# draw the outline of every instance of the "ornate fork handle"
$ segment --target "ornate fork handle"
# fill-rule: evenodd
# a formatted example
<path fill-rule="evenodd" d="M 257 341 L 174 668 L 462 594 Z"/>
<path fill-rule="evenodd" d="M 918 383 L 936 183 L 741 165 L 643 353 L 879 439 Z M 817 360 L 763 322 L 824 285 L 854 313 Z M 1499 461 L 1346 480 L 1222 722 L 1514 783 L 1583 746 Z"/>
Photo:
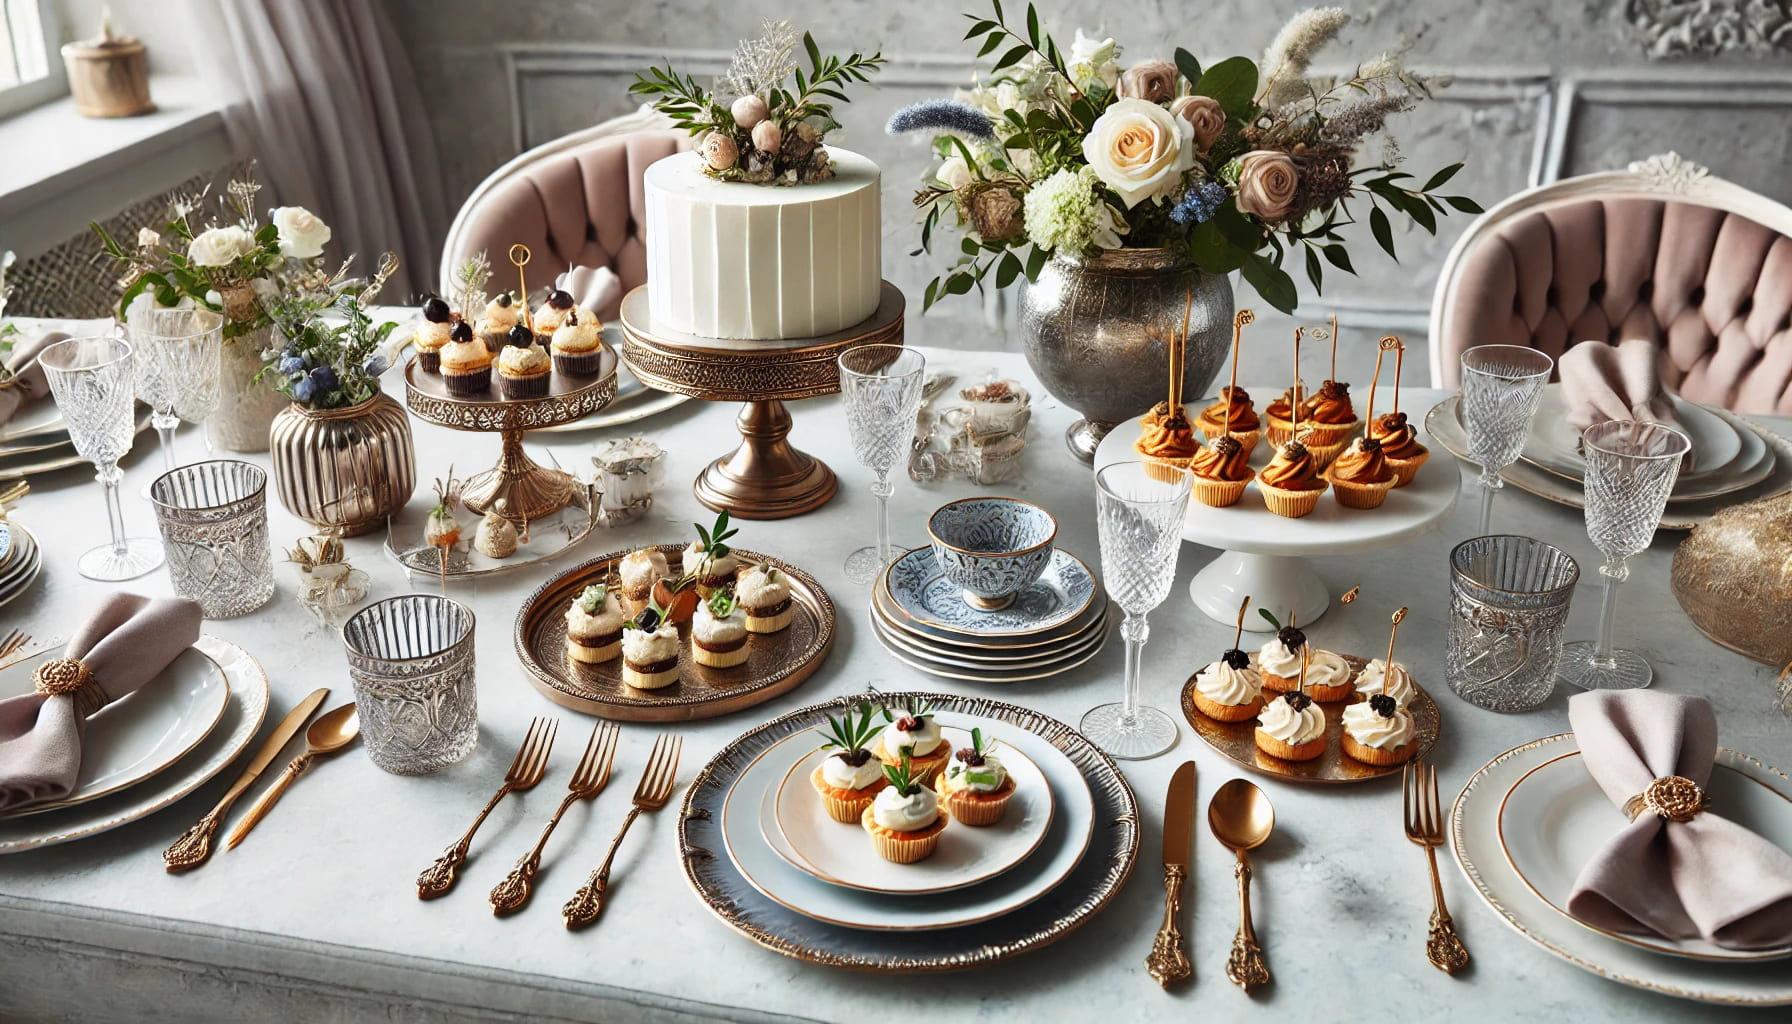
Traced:
<path fill-rule="evenodd" d="M 1165 910 L 1164 919 L 1146 962 L 1150 976 L 1166 989 L 1191 975 L 1192 969 L 1178 924 L 1181 907 L 1181 894 L 1186 872 L 1182 865 L 1165 865 Z"/>
<path fill-rule="evenodd" d="M 637 805 L 631 809 L 609 847 L 605 858 L 600 867 L 589 877 L 587 881 L 561 909 L 566 926 L 570 930 L 578 930 L 596 921 L 603 908 L 612 861 L 630 827 L 643 810 Z"/>
<path fill-rule="evenodd" d="M 444 895 L 451 890 L 457 881 L 460 867 L 464 864 L 475 834 L 489 814 L 505 796 L 512 791 L 508 782 L 491 798 L 459 840 L 451 845 L 426 869 L 417 877 L 418 897 L 422 900 L 434 899 Z"/>
<path fill-rule="evenodd" d="M 544 829 L 533 849 L 520 860 L 506 877 L 491 890 L 488 898 L 495 916 L 506 916 L 521 909 L 529 900 L 534 879 L 539 869 L 544 848 L 564 813 L 571 804 L 581 797 L 576 791 L 565 797 Z"/>
<path fill-rule="evenodd" d="M 1459 938 L 1445 903 L 1437 870 L 1434 848 L 1425 846 L 1434 891 L 1434 909 L 1430 917 L 1426 947 L 1428 957 L 1435 966 L 1449 975 L 1464 969 L 1470 961 L 1470 954 Z"/>
<path fill-rule="evenodd" d="M 209 857 L 213 840 L 221 825 L 223 816 L 219 809 L 215 808 L 204 816 L 164 851 L 165 868 L 170 873 L 181 873 L 203 864 Z"/>
<path fill-rule="evenodd" d="M 1271 974 L 1262 950 L 1255 937 L 1251 916 L 1249 887 L 1252 871 L 1244 854 L 1240 851 L 1234 873 L 1238 880 L 1240 904 L 1240 926 L 1233 942 L 1226 966 L 1226 976 L 1248 994 L 1258 987 L 1270 982 Z"/>

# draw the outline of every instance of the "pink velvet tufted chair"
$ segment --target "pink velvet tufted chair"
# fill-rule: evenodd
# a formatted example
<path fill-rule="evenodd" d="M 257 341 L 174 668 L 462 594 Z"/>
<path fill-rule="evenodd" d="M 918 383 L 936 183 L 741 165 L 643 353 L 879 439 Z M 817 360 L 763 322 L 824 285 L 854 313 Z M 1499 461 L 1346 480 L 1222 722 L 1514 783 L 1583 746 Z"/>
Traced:
<path fill-rule="evenodd" d="M 493 268 L 492 290 L 515 287 L 515 271 L 507 259 L 511 245 L 521 242 L 532 250 L 527 275 L 532 291 L 547 285 L 566 272 L 583 267 L 569 287 L 581 302 L 597 301 L 594 311 L 606 321 L 616 317 L 621 296 L 646 280 L 642 178 L 647 165 L 691 145 L 685 132 L 672 130 L 662 116 L 647 109 L 550 142 L 521 154 L 488 177 L 465 202 L 450 229 L 443 251 L 441 293 L 452 294 L 452 270 L 473 254 L 484 249 Z M 605 267 L 620 279 L 620 287 L 599 285 L 591 273 Z"/>
<path fill-rule="evenodd" d="M 1430 335 L 1432 381 L 1457 388 L 1461 353 L 1474 345 L 1501 343 L 1533 346 L 1557 357 L 1573 343 L 1611 344 L 1640 336 L 1663 344 L 1662 381 L 1690 400 L 1743 412 L 1792 414 L 1792 209 L 1716 177 L 1672 154 L 1630 164 L 1629 170 L 1576 177 L 1521 193 L 1491 209 L 1465 232 L 1446 261 L 1433 304 Z"/>

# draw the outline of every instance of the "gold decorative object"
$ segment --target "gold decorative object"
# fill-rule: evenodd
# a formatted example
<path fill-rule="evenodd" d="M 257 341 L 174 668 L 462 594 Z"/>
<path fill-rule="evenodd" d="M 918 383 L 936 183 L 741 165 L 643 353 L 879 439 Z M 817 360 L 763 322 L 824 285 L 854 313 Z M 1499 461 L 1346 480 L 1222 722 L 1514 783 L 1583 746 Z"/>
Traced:
<path fill-rule="evenodd" d="M 359 734 L 359 721 L 355 703 L 350 702 L 320 716 L 307 730 L 305 751 L 290 762 L 274 783 L 257 798 L 228 838 L 227 849 L 235 849 L 256 825 L 266 816 L 288 787 L 319 757 L 336 752 L 351 743 Z"/>
<path fill-rule="evenodd" d="M 596 726 L 569 783 L 569 790 L 529 853 L 525 854 L 507 876 L 493 888 L 488 898 L 495 916 L 506 916 L 522 909 L 530 898 L 533 882 L 540 866 L 543 849 L 567 809 L 575 802 L 594 799 L 607 785 L 620 729 L 613 723 L 600 721 Z"/>
<path fill-rule="evenodd" d="M 1271 981 L 1271 974 L 1261 948 L 1255 937 L 1250 904 L 1250 882 L 1252 873 L 1247 853 L 1266 842 L 1274 828 L 1274 810 L 1268 798 L 1259 788 L 1243 779 L 1233 779 L 1222 785 L 1210 801 L 1208 815 L 1210 830 L 1236 857 L 1234 873 L 1238 884 L 1240 924 L 1230 949 L 1226 965 L 1226 977 L 1248 993 Z"/>
<path fill-rule="evenodd" d="M 359 605 L 369 594 L 370 576 L 347 562 L 344 547 L 340 539 L 326 535 L 300 538 L 288 555 L 288 561 L 300 567 L 298 595 L 301 604 L 323 623 L 334 624 L 348 611 Z"/>
<path fill-rule="evenodd" d="M 1671 574 L 1672 591 L 1695 626 L 1715 643 L 1777 668 L 1792 662 L 1792 492 L 1724 508 L 1694 529 L 1675 551 Z"/>
<path fill-rule="evenodd" d="M 563 921 L 569 930 L 578 930 L 596 921 L 602 910 L 613 859 L 627 831 L 641 813 L 659 811 L 669 800 L 674 787 L 683 738 L 663 732 L 657 739 L 632 801 L 632 807 L 613 840 L 601 865 L 562 908 Z"/>
<path fill-rule="evenodd" d="M 33 681 L 35 692 L 49 696 L 60 696 L 75 693 L 95 680 L 93 674 L 79 659 L 66 657 L 46 662 L 33 671 Z"/>
<path fill-rule="evenodd" d="M 314 409 L 291 402 L 275 418 L 267 433 L 271 451 L 272 474 L 282 505 L 295 516 L 313 526 L 344 537 L 362 535 L 380 527 L 409 500 L 415 485 L 415 457 L 410 424 L 401 405 L 382 393 L 355 405 L 334 409 Z"/>
<path fill-rule="evenodd" d="M 1645 812 L 1654 814 L 1666 820 L 1683 823 L 1690 821 L 1709 806 L 1706 794 L 1698 784 L 1682 776 L 1664 776 L 1652 780 L 1642 793 L 1628 799 L 1622 809 L 1631 822 Z"/>
<path fill-rule="evenodd" d="M 1172 778 L 1166 798 L 1164 818 L 1164 866 L 1165 910 L 1163 920 L 1146 963 L 1150 976 L 1166 989 L 1191 976 L 1192 970 L 1179 926 L 1182 890 L 1190 864 L 1192 821 L 1194 811 L 1197 770 L 1195 762 L 1187 761 L 1178 767 Z"/>
<path fill-rule="evenodd" d="M 704 667 L 690 658 L 687 642 L 681 644 L 679 684 L 646 692 L 622 684 L 620 659 L 598 664 L 572 663 L 565 655 L 566 608 L 589 584 L 607 581 L 629 550 L 615 551 L 586 562 L 555 576 L 525 600 L 516 618 L 515 648 L 531 684 L 555 703 L 588 714 L 621 721 L 672 722 L 714 717 L 763 703 L 796 687 L 818 669 L 831 648 L 835 633 L 835 607 L 827 592 L 813 576 L 790 563 L 749 550 L 733 550 L 743 566 L 764 563 L 775 566 L 790 585 L 794 612 L 790 626 L 774 634 L 749 634 L 747 663 L 727 669 Z M 675 573 L 682 567 L 683 544 L 658 544 Z"/>
<path fill-rule="evenodd" d="M 251 786 L 329 694 L 329 688 L 319 688 L 306 697 L 285 716 L 263 743 L 242 773 L 213 808 L 163 852 L 165 866 L 168 873 L 181 873 L 203 864 L 210 857 L 212 840 L 227 813 L 238 797 Z"/>
<path fill-rule="evenodd" d="M 814 511 L 832 498 L 838 485 L 827 465 L 788 444 L 792 420 L 785 402 L 839 392 L 837 357 L 845 350 L 867 344 L 902 344 L 905 300 L 899 289 L 885 281 L 877 311 L 865 322 L 835 334 L 815 338 L 774 341 L 735 341 L 711 339 L 656 329 L 650 314 L 647 286 L 638 287 L 624 297 L 620 315 L 624 339 L 622 356 L 635 376 L 650 387 L 713 401 L 747 402 L 736 421 L 743 442 L 735 451 L 713 461 L 694 481 L 693 494 L 708 508 L 746 519 L 778 519 Z"/>
<path fill-rule="evenodd" d="M 129 117 L 153 111 L 155 107 L 150 95 L 145 45 L 134 37 L 114 35 L 109 9 L 104 8 L 98 38 L 66 43 L 60 49 L 77 114 L 93 118 Z"/>
<path fill-rule="evenodd" d="M 492 810 L 510 793 L 528 791 L 541 781 L 557 731 L 557 720 L 538 716 L 532 722 L 524 741 L 508 770 L 501 786 L 476 817 L 465 833 L 417 878 L 418 899 L 429 900 L 442 896 L 452 889 L 458 878 L 459 869 L 465 860 L 475 833 Z"/>
<path fill-rule="evenodd" d="M 1445 841 L 1435 767 L 1416 759 L 1407 764 L 1403 773 L 1403 813 L 1405 832 L 1410 841 L 1422 847 L 1426 853 L 1434 899 L 1434 908 L 1429 921 L 1426 949 L 1428 957 L 1434 966 L 1448 974 L 1454 974 L 1468 965 L 1471 957 L 1457 934 L 1443 897 L 1434 850 Z"/>

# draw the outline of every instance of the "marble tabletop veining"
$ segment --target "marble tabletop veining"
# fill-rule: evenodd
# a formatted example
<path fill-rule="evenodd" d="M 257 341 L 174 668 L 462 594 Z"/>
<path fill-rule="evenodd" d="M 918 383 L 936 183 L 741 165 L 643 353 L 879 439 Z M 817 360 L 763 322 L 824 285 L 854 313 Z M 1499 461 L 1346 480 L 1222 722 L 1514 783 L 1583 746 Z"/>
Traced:
<path fill-rule="evenodd" d="M 1444 887 L 1475 966 L 1453 979 L 1430 967 L 1423 950 L 1430 895 L 1421 852 L 1401 836 L 1398 782 L 1315 789 L 1268 781 L 1278 830 L 1256 859 L 1255 918 L 1276 982 L 1248 999 L 1222 975 L 1237 912 L 1229 857 L 1199 823 L 1184 928 L 1192 943 L 1194 982 L 1165 994 L 1143 966 L 1161 913 L 1161 807 L 1171 771 L 1186 758 L 1199 763 L 1199 804 L 1239 770 L 1203 746 L 1186 726 L 1170 755 L 1123 765 L 1144 810 L 1142 851 L 1132 878 L 1110 908 L 1059 944 L 992 969 L 921 977 L 855 975 L 803 964 L 758 948 L 713 918 L 682 880 L 671 810 L 637 822 L 616 860 L 611 903 L 595 928 L 568 934 L 556 913 L 618 827 L 658 727 L 625 724 L 609 792 L 570 811 L 549 845 L 534 904 L 514 918 L 494 920 L 483 896 L 527 847 L 556 802 L 592 720 L 552 705 L 525 682 L 510 643 L 515 608 L 554 568 L 535 567 L 452 586 L 477 611 L 481 743 L 468 761 L 430 778 L 384 774 L 357 749 L 315 766 L 243 844 L 187 876 L 165 875 L 159 852 L 218 798 L 240 764 L 166 811 L 93 839 L 0 858 L 0 1019 L 761 1020 L 1084 1021 L 1093 1013 L 1124 1021 L 1280 1019 L 1579 1021 L 1767 1019 L 1642 992 L 1597 978 L 1530 945 L 1485 907 L 1444 852 Z M 793 403 L 794 441 L 840 474 L 840 494 L 819 513 L 777 522 L 739 522 L 738 544 L 794 560 L 819 577 L 839 604 L 839 635 L 827 665 L 795 691 L 748 712 L 674 727 L 684 736 L 684 780 L 736 735 L 771 716 L 862 687 L 936 689 L 1013 700 L 1074 724 L 1089 706 L 1119 697 L 1122 651 L 1117 638 L 1087 666 L 1048 680 L 1004 686 L 931 679 L 906 669 L 881 650 L 866 621 L 867 589 L 844 580 L 846 554 L 872 539 L 871 473 L 854 464 L 837 397 Z M 1323 647 L 1374 654 L 1385 644 L 1388 613 L 1408 605 L 1399 654 L 1442 707 L 1443 733 L 1434 755 L 1447 803 L 1472 772 L 1501 750 L 1567 728 L 1565 692 L 1530 714 L 1499 716 L 1457 700 L 1442 680 L 1448 549 L 1473 531 L 1477 491 L 1466 474 L 1462 499 L 1440 529 L 1378 552 L 1315 560 L 1334 595 L 1361 583 L 1360 603 L 1331 609 L 1310 631 Z M 1725 745 L 1792 767 L 1792 721 L 1773 710 L 1773 670 L 1718 647 L 1695 631 L 1668 590 L 1669 559 L 1682 534 L 1663 534 L 1635 560 L 1618 608 L 1618 637 L 1653 662 L 1658 688 L 1710 697 Z M 88 471 L 78 468 L 41 481 L 14 514 L 44 542 L 47 569 L 32 593 L 0 611 L 0 627 L 65 633 L 107 587 L 78 577 L 74 557 L 105 537 L 104 508 Z M 1059 516 L 1058 544 L 1098 566 L 1091 479 L 1060 441 L 1073 413 L 1043 394 L 1017 354 L 929 351 L 930 359 L 968 380 L 994 371 L 1023 380 L 1038 397 L 1023 481 L 990 490 L 1035 500 Z M 671 451 L 655 508 L 643 522 L 597 532 L 555 567 L 611 550 L 693 537 L 690 523 L 714 518 L 692 498 L 689 482 L 706 461 L 733 446 L 735 407 L 693 402 L 638 426 Z M 262 611 L 204 628 L 246 647 L 266 666 L 274 693 L 271 723 L 313 686 L 332 686 L 330 705 L 352 697 L 339 638 L 296 605 L 293 566 L 276 564 L 281 589 Z M 1143 688 L 1148 701 L 1174 712 L 1183 678 L 1231 644 L 1231 630 L 1195 611 L 1185 584 L 1214 552 L 1186 545 L 1171 598 L 1152 617 Z M 561 734 L 544 784 L 502 805 L 481 831 L 458 889 L 441 901 L 419 903 L 412 879 L 462 830 L 501 778 L 533 715 L 558 715 Z M 1547 538 L 1590 566 L 1597 560 L 1578 512 L 1509 489 L 1496 503 L 1496 528 Z M 474 471 L 496 460 L 499 438 L 414 423 L 423 503 L 433 476 Z M 984 491 L 962 480 L 923 487 L 901 478 L 891 503 L 895 540 L 918 545 L 933 506 Z M 154 531 L 152 509 L 138 496 L 161 462 L 146 434 L 126 471 L 125 516 L 133 533 Z M 373 574 L 375 598 L 437 585 L 407 582 L 374 535 L 347 543 L 353 562 Z M 529 439 L 570 468 L 625 429 Z M 1575 599 L 1569 634 L 1591 636 L 1599 604 L 1596 574 L 1587 574 Z M 275 502 L 270 514 L 277 546 L 307 532 Z M 1415 421 L 1441 393 L 1413 388 L 1402 396 Z M 169 592 L 165 571 L 123 586 L 153 595 Z M 1449 454 L 1437 450 L 1424 473 L 1458 472 Z M 182 455 L 199 457 L 198 435 L 182 431 Z"/>

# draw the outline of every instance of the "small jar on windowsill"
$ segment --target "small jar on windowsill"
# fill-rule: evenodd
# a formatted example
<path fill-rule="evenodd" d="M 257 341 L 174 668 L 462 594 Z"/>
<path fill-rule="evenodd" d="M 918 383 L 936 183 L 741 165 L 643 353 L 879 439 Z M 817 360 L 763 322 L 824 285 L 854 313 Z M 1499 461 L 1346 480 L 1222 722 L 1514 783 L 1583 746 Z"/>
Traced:
<path fill-rule="evenodd" d="M 94 118 L 112 118 L 134 116 L 154 111 L 155 105 L 150 97 L 146 46 L 132 36 L 113 36 L 108 22 L 103 24 L 101 38 L 66 43 L 61 49 L 71 93 L 78 114 Z"/>

